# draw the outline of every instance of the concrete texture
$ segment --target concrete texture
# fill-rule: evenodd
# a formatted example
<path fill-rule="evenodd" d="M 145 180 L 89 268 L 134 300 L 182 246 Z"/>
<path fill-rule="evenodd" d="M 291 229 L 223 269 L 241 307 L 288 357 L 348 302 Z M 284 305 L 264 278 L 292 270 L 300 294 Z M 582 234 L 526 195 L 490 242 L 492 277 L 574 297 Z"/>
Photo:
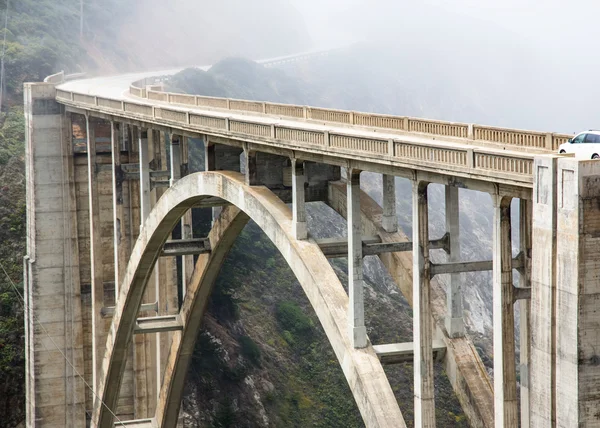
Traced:
<path fill-rule="evenodd" d="M 413 308 L 414 376 L 415 426 L 420 427 L 434 428 L 436 424 L 435 419 L 435 411 L 433 357 L 432 343 L 433 339 L 432 320 L 430 297 L 430 272 L 428 207 L 427 189 L 428 183 L 415 181 L 412 188 L 413 214 Z"/>
<path fill-rule="evenodd" d="M 494 336 L 494 383 L 495 425 L 501 427 L 518 427 L 519 422 L 516 386 L 515 349 L 514 332 L 514 316 L 511 227 L 511 198 L 496 196 L 492 196 L 494 208 L 493 231 L 493 289 L 494 307 L 493 314 Z"/>
<path fill-rule="evenodd" d="M 100 397 L 109 408 L 114 408 L 117 400 L 116 387 L 120 384 L 126 361 L 126 350 L 132 339 L 136 316 L 149 276 L 172 227 L 177 223 L 186 211 L 203 197 L 216 196 L 227 200 L 242 210 L 261 227 L 281 252 L 298 278 L 321 322 L 350 385 L 366 425 L 370 427 L 401 427 L 405 424 L 384 372 L 371 346 L 358 350 L 353 347 L 346 332 L 348 305 L 348 299 L 337 277 L 315 242 L 293 240 L 291 228 L 291 210 L 266 188 L 250 188 L 244 185 L 244 177 L 237 173 L 219 173 L 209 172 L 193 174 L 181 180 L 164 194 L 151 214 L 135 245 L 116 309 L 108 339 L 103 368 L 104 378 L 99 390 Z M 98 399 L 94 406 L 93 423 L 99 427 L 112 427 L 112 417 Z"/>
<path fill-rule="evenodd" d="M 26 409 L 27 427 L 85 426 L 85 398 L 84 385 L 78 374 L 84 372 L 79 272 L 75 195 L 74 168 L 71 150 L 70 118 L 63 114 L 63 109 L 56 103 L 54 86 L 49 84 L 25 84 L 24 90 L 26 131 L 25 156 L 27 188 L 27 255 L 24 262 L 24 277 L 26 362 L 25 381 L 27 400 Z"/>
<path fill-rule="evenodd" d="M 446 329 L 450 337 L 460 337 L 465 335 L 465 328 L 463 314 L 463 298 L 461 288 L 461 283 L 462 279 L 460 274 L 451 274 L 446 293 L 447 306 Z M 451 186 L 445 186 L 445 200 L 446 230 L 449 235 L 450 241 L 448 256 L 448 263 L 456 263 L 461 261 L 460 247 L 459 206 L 459 189 Z"/>
<path fill-rule="evenodd" d="M 490 428 L 494 426 L 494 404 L 492 383 L 482 362 L 475 348 L 468 337 L 450 338 L 445 329 L 446 303 L 444 290 L 434 277 L 431 281 L 431 305 L 432 319 L 436 328 L 436 337 L 441 337 L 446 345 L 444 365 L 450 382 L 472 427 L 486 427 Z M 380 259 L 409 303 L 413 306 L 413 288 L 412 284 L 413 270 L 412 254 L 407 252 L 379 254 Z M 375 201 L 364 192 L 361 192 L 361 210 L 363 234 L 367 236 L 377 235 L 384 242 L 409 242 L 407 236 L 401 231 L 394 233 L 387 233 L 381 225 L 382 209 Z M 346 185 L 342 182 L 330 183 L 328 204 L 344 218 L 346 214 Z"/>
<path fill-rule="evenodd" d="M 556 281 L 556 427 L 591 427 L 599 425 L 598 410 L 600 406 L 600 373 L 599 354 L 600 346 L 598 302 L 600 298 L 600 284 L 598 251 L 600 247 L 600 164 L 593 161 L 579 161 L 564 158 L 557 161 L 557 196 Z"/>

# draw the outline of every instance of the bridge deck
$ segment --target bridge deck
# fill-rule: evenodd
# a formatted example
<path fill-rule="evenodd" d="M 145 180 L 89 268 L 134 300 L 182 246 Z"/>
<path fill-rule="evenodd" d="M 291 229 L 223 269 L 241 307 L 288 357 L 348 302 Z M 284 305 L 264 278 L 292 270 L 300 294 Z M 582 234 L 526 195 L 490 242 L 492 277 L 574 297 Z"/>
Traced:
<path fill-rule="evenodd" d="M 248 148 L 311 160 L 433 182 L 458 185 L 462 187 L 529 198 L 533 180 L 533 160 L 536 155 L 551 153 L 553 147 L 569 136 L 485 127 L 474 125 L 288 105 L 167 93 L 146 84 L 153 82 L 152 76 L 166 76 L 180 71 L 176 69 L 163 71 L 81 80 L 64 83 L 57 87 L 56 99 L 74 112 L 88 111 L 101 117 L 166 128 L 191 136 L 206 135 L 226 144 L 246 144 Z M 136 82 L 140 88 L 130 85 Z"/>

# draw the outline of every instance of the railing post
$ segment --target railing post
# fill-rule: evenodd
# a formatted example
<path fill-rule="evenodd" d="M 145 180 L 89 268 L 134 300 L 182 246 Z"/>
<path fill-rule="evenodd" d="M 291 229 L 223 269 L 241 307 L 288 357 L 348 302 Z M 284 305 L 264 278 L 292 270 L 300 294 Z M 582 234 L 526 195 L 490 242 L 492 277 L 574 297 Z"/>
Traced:
<path fill-rule="evenodd" d="M 348 254 L 348 283 L 349 305 L 348 312 L 349 332 L 351 343 L 354 348 L 363 348 L 367 346 L 367 341 L 366 328 L 364 322 L 364 294 L 362 242 L 362 234 L 360 204 L 360 170 L 352 169 L 348 169 L 347 174 L 347 200 Z"/>
<path fill-rule="evenodd" d="M 413 300 L 414 384 L 414 405 L 415 427 L 428 428 L 436 428 L 435 410 L 433 359 L 433 336 L 430 297 L 430 276 L 428 206 L 428 200 L 427 191 L 428 183 L 424 182 L 413 181 L 412 199 L 413 203 Z"/>
<path fill-rule="evenodd" d="M 553 135 L 552 133 L 548 133 L 545 137 L 545 148 L 550 151 L 552 151 L 554 150 L 553 143 Z"/>
<path fill-rule="evenodd" d="M 391 140 L 388 140 L 388 155 L 392 157 L 396 156 L 395 155 L 395 144 L 393 139 L 389 139 Z"/>

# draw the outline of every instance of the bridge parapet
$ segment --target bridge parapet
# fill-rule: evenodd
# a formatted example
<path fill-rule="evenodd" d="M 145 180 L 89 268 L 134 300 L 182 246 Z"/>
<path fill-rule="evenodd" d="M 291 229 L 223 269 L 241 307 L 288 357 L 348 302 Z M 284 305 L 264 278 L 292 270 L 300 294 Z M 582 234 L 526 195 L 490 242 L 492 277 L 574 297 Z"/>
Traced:
<path fill-rule="evenodd" d="M 388 165 L 392 163 L 407 169 L 423 168 L 446 174 L 468 176 L 481 180 L 495 182 L 505 180 L 507 184 L 528 188 L 532 186 L 532 167 L 534 156 L 546 151 L 523 152 L 479 144 L 465 138 L 453 140 L 452 136 L 441 139 L 421 138 L 408 133 L 400 134 L 365 130 L 347 123 L 337 126 L 324 119 L 352 122 L 393 123 L 433 132 L 464 135 L 470 129 L 468 125 L 435 122 L 428 128 L 412 119 L 374 115 L 339 110 L 319 109 L 309 107 L 218 98 L 193 96 L 155 91 L 147 91 L 148 98 L 139 101 L 134 99 L 121 100 L 76 93 L 57 89 L 56 96 L 58 101 L 72 106 L 132 120 L 148 122 L 166 127 L 184 129 L 198 133 L 255 142 L 276 148 L 298 150 L 349 159 L 362 159 L 369 162 Z M 148 101 L 160 98 L 169 100 L 164 103 L 156 104 Z M 300 115 L 310 118 L 319 117 L 321 122 L 303 120 Z M 279 119 L 268 114 L 279 114 Z"/>
<path fill-rule="evenodd" d="M 165 92 L 156 90 L 148 91 L 144 87 L 150 79 L 144 79 L 131 85 L 130 92 L 131 96 L 179 105 L 200 106 L 243 112 L 260 113 L 286 118 L 303 119 L 328 123 L 371 128 L 379 128 L 394 131 L 414 132 L 418 133 L 469 140 L 473 143 L 494 143 L 522 148 L 556 151 L 560 145 L 573 136 L 568 134 L 542 132 L 447 121 L 352 111 L 253 101 L 191 95 Z"/>

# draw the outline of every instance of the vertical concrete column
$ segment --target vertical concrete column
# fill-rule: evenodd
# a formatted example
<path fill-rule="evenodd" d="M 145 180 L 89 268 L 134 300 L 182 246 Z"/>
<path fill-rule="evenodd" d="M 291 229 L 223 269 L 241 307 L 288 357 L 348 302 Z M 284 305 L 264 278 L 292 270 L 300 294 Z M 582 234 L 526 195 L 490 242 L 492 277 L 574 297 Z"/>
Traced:
<path fill-rule="evenodd" d="M 257 153 L 248 149 L 249 148 L 244 148 L 245 166 L 245 184 L 250 186 L 255 185 L 259 185 L 258 177 L 257 164 Z"/>
<path fill-rule="evenodd" d="M 352 344 L 356 348 L 363 348 L 367 346 L 367 339 L 366 330 L 364 322 L 364 294 L 362 240 L 362 231 L 360 205 L 360 170 L 348 169 L 347 190 L 348 261 L 348 281 L 349 307 L 348 311 L 349 331 Z"/>
<path fill-rule="evenodd" d="M 518 427 L 518 410 L 516 382 L 513 295 L 512 263 L 511 224 L 511 198 L 497 195 L 492 195 L 494 207 L 493 232 L 493 289 L 494 369 L 494 393 L 495 427 Z"/>
<path fill-rule="evenodd" d="M 382 174 L 383 208 L 382 226 L 385 231 L 391 233 L 398 231 L 398 224 L 396 212 L 396 192 L 395 177 L 391 175 Z"/>
<path fill-rule="evenodd" d="M 170 184 L 172 187 L 181 177 L 181 154 L 180 137 L 173 134 L 171 138 L 170 151 L 170 169 L 171 173 Z"/>
<path fill-rule="evenodd" d="M 428 198 L 427 191 L 428 183 L 414 181 L 412 193 L 413 207 L 413 306 L 414 364 L 414 401 L 415 427 L 432 428 L 436 427 L 435 410 L 433 361 L 433 351 L 432 346 L 433 336 L 430 297 L 430 264 L 429 251 Z"/>
<path fill-rule="evenodd" d="M 78 252 L 73 149 L 71 120 L 55 100 L 55 88 L 51 83 L 24 84 L 26 205 L 27 218 L 27 255 L 24 260 L 25 344 L 26 427 L 85 426 L 85 399 L 84 386 L 77 373 L 83 373 L 82 320 Z"/>
<path fill-rule="evenodd" d="M 530 315 L 531 299 L 523 299 L 519 301 L 520 319 L 520 371 L 521 419 L 520 428 L 530 428 L 530 404 L 529 381 L 529 366 L 531 341 L 530 328 Z M 532 219 L 532 202 L 521 198 L 520 203 L 520 251 L 523 255 L 524 259 L 524 267 L 519 270 L 520 277 L 519 284 L 521 288 L 531 288 L 531 247 L 532 237 L 531 233 L 532 227 L 531 223 Z"/>
<path fill-rule="evenodd" d="M 182 261 L 182 277 L 183 281 L 182 288 L 182 300 L 185 296 L 187 285 L 191 279 L 194 268 L 194 258 L 191 254 L 187 256 L 183 256 Z M 192 210 L 188 210 L 181 219 L 182 239 L 193 239 L 192 214 Z M 189 174 L 189 141 L 188 137 L 183 137 L 183 143 L 181 146 L 181 175 L 185 176 Z"/>
<path fill-rule="evenodd" d="M 463 315 L 463 302 L 461 278 L 461 274 L 450 274 L 450 279 L 448 283 L 446 295 L 447 301 L 446 329 L 449 337 L 455 338 L 464 336 L 465 330 Z M 450 246 L 448 256 L 448 262 L 460 262 L 460 237 L 459 214 L 459 188 L 452 186 L 445 186 L 445 206 L 446 230 L 450 237 Z"/>
<path fill-rule="evenodd" d="M 119 136 L 121 133 L 118 124 L 111 120 L 112 164 L 113 162 L 112 181 L 113 187 L 112 191 L 113 201 L 114 252 L 115 288 L 115 305 L 118 298 L 121 281 L 127 266 L 128 248 L 127 235 L 125 229 L 125 223 L 123 203 L 123 173 L 121 167 L 121 142 Z"/>
<path fill-rule="evenodd" d="M 600 163 L 593 161 L 580 161 L 570 158 L 558 158 L 557 193 L 556 304 L 557 345 L 556 354 L 556 427 L 589 427 L 598 426 L 598 412 L 600 408 L 600 314 L 599 308 L 600 294 Z"/>
<path fill-rule="evenodd" d="M 305 175 L 303 162 L 300 162 L 295 159 L 291 159 L 292 179 L 292 202 L 293 219 L 292 226 L 295 239 L 302 240 L 307 239 L 306 209 L 305 206 Z"/>
<path fill-rule="evenodd" d="M 92 304 L 92 343 L 93 379 L 92 384 L 95 391 L 97 390 L 101 373 L 106 339 L 105 324 L 102 318 L 101 310 L 104 305 L 103 260 L 101 237 L 100 214 L 98 191 L 96 152 L 95 121 L 86 115 L 87 145 L 88 173 L 88 193 L 89 207 L 90 241 L 91 282 Z"/>
<path fill-rule="evenodd" d="M 534 158 L 534 178 L 532 208 L 533 214 L 532 225 L 531 306 L 530 406 L 530 423 L 532 427 L 554 427 L 556 423 L 556 271 L 557 194 L 557 156 L 542 156 Z"/>
<path fill-rule="evenodd" d="M 139 131 L 139 160 L 140 182 L 140 207 L 141 213 L 140 215 L 141 221 L 142 226 L 151 211 L 150 190 L 149 157 L 148 142 L 148 130 L 140 128 Z"/>

